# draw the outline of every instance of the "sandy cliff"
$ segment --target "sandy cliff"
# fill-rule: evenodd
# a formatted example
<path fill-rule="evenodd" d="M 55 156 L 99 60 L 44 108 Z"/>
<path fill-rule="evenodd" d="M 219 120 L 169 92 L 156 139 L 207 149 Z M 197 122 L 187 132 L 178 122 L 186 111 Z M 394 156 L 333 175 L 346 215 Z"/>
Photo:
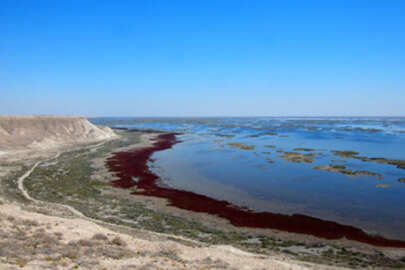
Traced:
<path fill-rule="evenodd" d="M 101 127 L 93 125 L 86 119 L 82 117 L 58 116 L 18 116 L 0 115 L 0 152 L 6 152 L 16 150 L 43 150 L 57 147 L 63 145 L 82 143 L 88 143 L 100 141 L 117 137 L 109 127 Z"/>

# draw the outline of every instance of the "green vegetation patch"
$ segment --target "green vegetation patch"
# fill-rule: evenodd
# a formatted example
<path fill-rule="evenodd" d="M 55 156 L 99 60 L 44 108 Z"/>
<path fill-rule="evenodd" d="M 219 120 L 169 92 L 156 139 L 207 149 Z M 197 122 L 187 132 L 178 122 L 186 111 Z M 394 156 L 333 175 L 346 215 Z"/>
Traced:
<path fill-rule="evenodd" d="M 353 151 L 344 151 L 334 150 L 332 151 L 334 155 L 344 158 L 354 158 L 360 153 Z"/>
<path fill-rule="evenodd" d="M 361 160 L 365 162 L 373 162 L 385 164 L 393 165 L 401 169 L 405 169 L 405 160 L 389 159 L 381 157 L 371 157 L 371 158 L 364 156 L 359 156 L 359 152 L 349 151 L 344 151 L 332 150 L 333 154 L 340 157 L 345 158 L 349 158 Z"/>
<path fill-rule="evenodd" d="M 308 152 L 315 151 L 315 149 L 311 148 L 295 148 L 294 151 L 299 151 Z"/>
<path fill-rule="evenodd" d="M 362 170 L 358 171 L 354 171 L 350 169 L 343 165 L 334 164 L 330 165 L 318 166 L 311 167 L 316 170 L 320 170 L 332 172 L 335 172 L 343 174 L 347 176 L 355 177 L 363 175 L 376 177 L 377 179 L 382 180 L 383 178 L 381 174 L 373 172 Z"/>
<path fill-rule="evenodd" d="M 18 188 L 18 184 L 17 182 L 19 177 L 20 177 L 29 170 L 30 166 L 34 165 L 33 164 L 29 166 L 26 164 L 3 164 L 3 166 L 8 166 L 13 169 L 6 175 L 2 177 L 1 181 L 0 190 L 0 196 L 10 201 L 14 201 L 23 203 L 27 203 L 28 201 L 19 190 Z"/>
<path fill-rule="evenodd" d="M 254 150 L 255 148 L 255 146 L 253 145 L 247 145 L 242 143 L 234 142 L 229 142 L 227 145 L 233 148 L 235 148 L 245 150 Z"/>
<path fill-rule="evenodd" d="M 278 156 L 280 157 L 291 162 L 302 163 L 312 163 L 316 154 L 312 153 L 304 154 L 297 152 L 289 152 L 281 150 L 277 151 L 278 152 L 283 154 Z"/>
<path fill-rule="evenodd" d="M 369 158 L 368 160 L 379 163 L 388 164 L 396 166 L 396 167 L 401 169 L 405 169 L 405 160 L 385 159 L 387 158 Z"/>

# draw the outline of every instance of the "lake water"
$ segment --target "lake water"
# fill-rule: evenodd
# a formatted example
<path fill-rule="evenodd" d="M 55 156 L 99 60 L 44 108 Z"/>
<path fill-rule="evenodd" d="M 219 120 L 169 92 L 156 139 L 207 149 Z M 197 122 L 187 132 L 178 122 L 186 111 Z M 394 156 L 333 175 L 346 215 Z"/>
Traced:
<path fill-rule="evenodd" d="M 121 127 L 182 132 L 178 137 L 182 142 L 175 145 L 170 149 L 154 153 L 150 165 L 153 171 L 162 178 L 162 184 L 206 195 L 257 211 L 267 211 L 286 214 L 299 213 L 321 218 L 359 227 L 369 232 L 405 240 L 405 183 L 401 183 L 398 179 L 405 177 L 405 170 L 392 165 L 338 156 L 331 151 L 338 150 L 348 150 L 358 152 L 360 156 L 405 160 L 405 118 L 309 118 L 297 117 L 295 118 L 100 118 L 90 119 L 93 123 Z M 354 177 L 340 173 L 313 169 L 314 166 L 322 166 L 331 164 L 342 165 L 353 171 L 366 171 L 381 174 L 382 180 L 374 176 L 362 175 Z M 282 157 L 285 151 L 312 155 L 313 162 L 295 162 Z M 250 149 L 241 149 L 236 146 L 245 146 Z"/>

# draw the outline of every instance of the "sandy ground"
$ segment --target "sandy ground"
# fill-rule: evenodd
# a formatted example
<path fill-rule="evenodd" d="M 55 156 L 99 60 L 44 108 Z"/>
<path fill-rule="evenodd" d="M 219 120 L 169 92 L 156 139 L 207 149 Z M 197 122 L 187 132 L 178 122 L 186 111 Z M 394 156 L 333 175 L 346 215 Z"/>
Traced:
<path fill-rule="evenodd" d="M 0 205 L 0 232 L 1 236 L 0 245 L 0 269 L 18 269 L 22 267 L 26 269 L 278 269 L 282 270 L 315 269 L 344 269 L 332 267 L 320 266 L 292 261 L 287 258 L 276 258 L 259 256 L 242 251 L 229 246 L 191 247 L 171 241 L 152 241 L 140 239 L 126 234 L 116 232 L 87 220 L 80 218 L 64 218 L 46 215 L 24 210 L 18 205 L 12 204 Z"/>

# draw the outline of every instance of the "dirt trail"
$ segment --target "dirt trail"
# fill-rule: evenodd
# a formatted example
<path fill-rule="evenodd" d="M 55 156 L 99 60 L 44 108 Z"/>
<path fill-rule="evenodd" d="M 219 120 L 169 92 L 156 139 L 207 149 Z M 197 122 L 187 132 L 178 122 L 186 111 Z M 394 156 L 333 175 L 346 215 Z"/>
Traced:
<path fill-rule="evenodd" d="M 31 201 L 38 204 L 51 205 L 64 208 L 68 210 L 78 217 L 99 222 L 101 222 L 97 220 L 91 219 L 87 217 L 79 211 L 74 208 L 70 206 L 57 203 L 44 202 L 36 199 L 32 198 L 24 187 L 24 180 L 31 175 L 32 172 L 42 163 L 57 159 L 62 153 L 63 152 L 58 152 L 55 156 L 48 159 L 36 162 L 26 173 L 19 178 L 18 179 L 17 184 L 18 182 L 18 188 L 19 190 L 27 200 Z M 108 141 L 104 141 L 95 145 L 88 146 L 82 149 L 95 149 L 106 143 Z"/>
<path fill-rule="evenodd" d="M 51 161 L 58 158 L 62 153 L 58 152 L 54 157 L 44 160 L 36 162 L 25 174 L 18 178 L 18 189 L 23 195 L 26 199 L 41 206 L 51 206 L 58 208 L 62 208 L 69 211 L 75 216 L 97 224 L 125 230 L 132 230 L 129 227 L 117 224 L 110 223 L 100 220 L 88 217 L 73 207 L 68 205 L 58 203 L 54 203 L 42 201 L 36 199 L 31 197 L 27 191 L 24 186 L 24 180 L 31 175 L 36 168 L 42 163 Z M 141 229 L 136 229 L 146 234 L 153 234 L 161 237 L 168 238 L 176 239 L 201 246 L 206 244 L 197 241 L 180 236 L 162 233 L 152 232 Z M 95 145 L 89 146 L 82 149 L 95 149 L 106 143 L 106 141 Z"/>
<path fill-rule="evenodd" d="M 18 184 L 18 188 L 19 190 L 27 200 L 38 203 L 41 202 L 31 197 L 28 193 L 24 187 L 24 180 L 31 175 L 31 174 L 41 163 L 49 161 L 57 158 L 60 156 L 60 152 L 58 152 L 55 156 L 49 159 L 41 161 L 36 162 L 29 170 L 20 177 L 19 177 L 17 182 Z"/>

